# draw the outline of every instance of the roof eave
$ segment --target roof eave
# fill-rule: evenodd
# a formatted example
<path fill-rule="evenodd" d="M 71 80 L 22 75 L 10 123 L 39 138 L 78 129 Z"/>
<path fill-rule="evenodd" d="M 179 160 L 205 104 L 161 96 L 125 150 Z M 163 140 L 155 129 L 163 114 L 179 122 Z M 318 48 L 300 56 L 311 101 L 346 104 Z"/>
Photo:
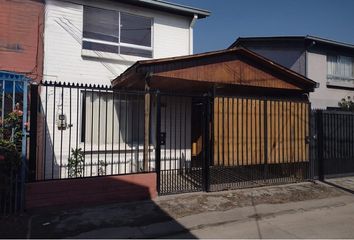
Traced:
<path fill-rule="evenodd" d="M 132 5 L 149 8 L 159 10 L 176 14 L 185 16 L 189 16 L 194 17 L 192 16 L 197 15 L 199 20 L 200 19 L 205 18 L 209 16 L 210 16 L 211 12 L 207 10 L 191 7 L 173 3 L 168 2 L 161 0 L 119 0 L 122 2 Z"/>

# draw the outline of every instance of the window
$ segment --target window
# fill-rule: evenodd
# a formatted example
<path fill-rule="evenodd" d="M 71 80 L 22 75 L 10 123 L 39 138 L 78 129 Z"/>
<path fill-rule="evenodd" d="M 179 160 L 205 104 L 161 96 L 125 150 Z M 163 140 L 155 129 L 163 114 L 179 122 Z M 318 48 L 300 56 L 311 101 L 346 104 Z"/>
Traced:
<path fill-rule="evenodd" d="M 144 137 L 144 99 L 142 95 L 122 94 L 115 94 L 114 98 L 112 93 L 92 91 L 84 91 L 81 93 L 82 99 L 82 108 L 81 112 L 83 116 L 81 120 L 81 142 L 88 144 L 100 145 L 111 144 L 117 145 L 122 144 L 128 144 L 129 146 L 143 143 Z"/>
<path fill-rule="evenodd" d="M 83 33 L 83 49 L 136 56 L 148 58 L 152 58 L 152 43 L 151 39 L 152 33 L 152 19 L 150 18 L 135 15 L 117 11 L 84 6 Z"/>
<path fill-rule="evenodd" d="M 327 58 L 327 79 L 330 80 L 354 80 L 354 58 L 345 56 L 333 55 L 328 55 Z"/>

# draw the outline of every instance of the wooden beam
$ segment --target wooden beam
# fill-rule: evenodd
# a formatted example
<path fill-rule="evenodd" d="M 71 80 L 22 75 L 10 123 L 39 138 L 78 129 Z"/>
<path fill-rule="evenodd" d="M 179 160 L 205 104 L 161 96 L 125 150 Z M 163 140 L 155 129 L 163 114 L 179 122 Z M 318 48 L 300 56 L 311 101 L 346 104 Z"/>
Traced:
<path fill-rule="evenodd" d="M 143 161 L 144 171 L 149 171 L 149 159 L 150 153 L 149 155 L 150 148 L 149 150 L 150 140 L 150 128 L 151 102 L 151 96 L 149 92 L 150 88 L 149 83 L 151 77 L 148 73 L 145 78 L 145 90 L 146 92 L 144 98 L 144 157 Z"/>

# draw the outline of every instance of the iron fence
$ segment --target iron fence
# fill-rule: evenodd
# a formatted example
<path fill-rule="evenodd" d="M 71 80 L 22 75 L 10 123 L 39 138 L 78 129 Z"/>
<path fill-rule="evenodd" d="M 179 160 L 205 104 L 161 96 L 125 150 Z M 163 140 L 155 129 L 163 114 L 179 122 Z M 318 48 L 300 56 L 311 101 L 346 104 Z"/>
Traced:
<path fill-rule="evenodd" d="M 144 92 L 132 91 L 118 91 L 105 86 L 98 86 L 58 83 L 45 82 L 37 86 L 33 85 L 31 92 L 34 104 L 31 118 L 38 121 L 31 121 L 32 154 L 30 168 L 32 180 L 46 180 L 127 174 L 135 173 L 150 172 L 155 170 L 155 151 L 154 136 L 144 130 L 146 124 L 151 125 L 153 108 L 149 106 L 154 103 L 150 100 L 150 95 Z"/>
<path fill-rule="evenodd" d="M 314 138 L 314 146 L 312 155 L 316 164 L 316 170 L 315 175 L 322 180 L 326 177 L 333 177 L 354 174 L 354 112 L 327 110 L 312 110 L 312 130 Z"/>

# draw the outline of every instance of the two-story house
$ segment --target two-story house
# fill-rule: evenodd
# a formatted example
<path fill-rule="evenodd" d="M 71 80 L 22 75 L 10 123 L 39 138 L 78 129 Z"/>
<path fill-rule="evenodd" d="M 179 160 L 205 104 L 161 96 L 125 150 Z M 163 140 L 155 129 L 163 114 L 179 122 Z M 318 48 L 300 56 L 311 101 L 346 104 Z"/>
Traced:
<path fill-rule="evenodd" d="M 147 59 L 193 54 L 193 27 L 197 19 L 205 18 L 211 14 L 207 11 L 162 1 L 148 0 L 131 1 L 123 0 L 118 1 L 114 0 L 95 1 L 91 0 L 46 0 L 46 7 L 44 40 L 45 44 L 44 59 L 44 79 L 51 81 L 110 85 L 110 81 L 117 77 L 136 61 Z"/>
<path fill-rule="evenodd" d="M 303 75 L 319 83 L 318 87 L 314 92 L 310 94 L 310 99 L 313 108 L 317 108 L 338 107 L 338 103 L 341 99 L 354 94 L 354 45 L 347 44 L 312 36 L 285 36 L 283 37 L 251 37 L 239 38 L 229 47 L 232 48 L 241 46 L 251 50 L 269 59 Z"/>

